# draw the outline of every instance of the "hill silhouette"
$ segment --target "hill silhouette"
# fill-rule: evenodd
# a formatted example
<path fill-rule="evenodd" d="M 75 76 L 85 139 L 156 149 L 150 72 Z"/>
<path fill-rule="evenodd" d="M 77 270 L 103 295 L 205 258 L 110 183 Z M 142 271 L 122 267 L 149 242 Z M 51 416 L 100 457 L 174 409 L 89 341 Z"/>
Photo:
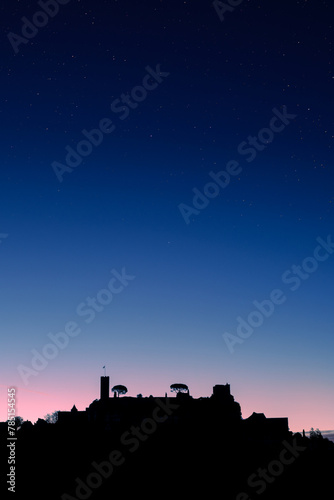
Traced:
<path fill-rule="evenodd" d="M 174 397 L 109 397 L 105 389 L 109 381 L 101 377 L 101 398 L 93 402 L 84 412 L 79 412 L 74 406 L 70 412 L 59 412 L 57 423 L 49 423 L 40 418 L 34 425 L 24 421 L 17 433 L 15 465 L 16 481 L 15 494 L 7 491 L 7 497 L 59 500 L 113 499 L 117 494 L 127 498 L 133 495 L 142 495 L 148 498 L 170 495 L 177 499 L 192 495 L 235 500 L 270 499 L 327 498 L 326 491 L 330 488 L 334 459 L 334 444 L 315 432 L 309 438 L 289 431 L 287 419 L 268 419 L 262 414 L 253 414 L 249 419 L 242 419 L 240 404 L 234 401 L 229 384 L 214 386 L 212 397 L 195 399 L 186 392 L 180 392 Z M 1 446 L 1 471 L 8 471 L 8 447 Z M 7 425 L 1 424 L 1 441 L 8 444 Z M 8 485 L 2 475 L 1 492 L 6 492 Z"/>

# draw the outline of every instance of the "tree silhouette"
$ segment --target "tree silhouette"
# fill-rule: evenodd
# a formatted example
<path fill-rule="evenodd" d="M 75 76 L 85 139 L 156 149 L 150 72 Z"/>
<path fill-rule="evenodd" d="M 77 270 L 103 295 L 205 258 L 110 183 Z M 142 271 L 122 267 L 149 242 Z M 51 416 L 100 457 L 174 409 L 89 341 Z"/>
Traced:
<path fill-rule="evenodd" d="M 47 414 L 44 418 L 44 420 L 48 423 L 54 424 L 55 423 L 58 421 L 58 411 L 55 411 L 51 414 Z"/>
<path fill-rule="evenodd" d="M 320 439 L 323 438 L 323 437 L 319 429 L 318 428 L 314 430 L 313 426 L 310 431 L 310 438 L 316 439 Z"/>
<path fill-rule="evenodd" d="M 24 421 L 22 417 L 18 416 L 13 417 L 15 418 L 9 419 L 8 418 L 7 422 L 10 426 L 12 422 L 13 424 L 13 420 L 15 420 L 15 424 L 14 424 L 17 430 L 20 428 L 23 422 Z"/>
<path fill-rule="evenodd" d="M 113 393 L 118 395 L 116 396 L 119 397 L 119 395 L 125 394 L 129 391 L 128 390 L 125 385 L 116 385 L 111 389 Z"/>
<path fill-rule="evenodd" d="M 181 393 L 185 393 L 189 391 L 188 386 L 185 384 L 179 383 L 175 383 L 170 386 L 171 393 L 172 392 Z"/>

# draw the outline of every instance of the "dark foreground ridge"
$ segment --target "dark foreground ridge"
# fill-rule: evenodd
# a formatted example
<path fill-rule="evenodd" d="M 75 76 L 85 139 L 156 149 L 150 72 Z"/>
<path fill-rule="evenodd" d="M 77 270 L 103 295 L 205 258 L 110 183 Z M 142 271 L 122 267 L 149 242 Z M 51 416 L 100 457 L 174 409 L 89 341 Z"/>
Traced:
<path fill-rule="evenodd" d="M 9 491 L 2 478 L 1 491 L 7 493 L 8 498 L 22 499 L 26 498 L 60 500 L 113 499 L 121 495 L 125 498 L 135 495 L 153 499 L 166 496 L 178 499 L 188 498 L 192 495 L 234 500 L 328 498 L 327 491 L 332 491 L 331 478 L 334 462 L 334 443 L 316 434 L 310 438 L 289 431 L 287 418 L 267 418 L 262 414 L 253 413 L 251 417 L 243 420 L 240 406 L 230 393 L 230 384 L 214 386 L 211 397 L 193 399 L 183 384 L 173 384 L 179 388 L 176 397 L 109 397 L 109 377 L 101 377 L 101 396 L 84 411 L 78 411 L 74 406 L 70 412 L 59 412 L 56 424 L 39 419 L 35 425 L 25 421 L 17 432 L 16 455 L 16 482 L 15 493 Z M 1 470 L 8 470 L 8 449 L 4 444 L 7 439 L 7 425 L 1 425 Z"/>

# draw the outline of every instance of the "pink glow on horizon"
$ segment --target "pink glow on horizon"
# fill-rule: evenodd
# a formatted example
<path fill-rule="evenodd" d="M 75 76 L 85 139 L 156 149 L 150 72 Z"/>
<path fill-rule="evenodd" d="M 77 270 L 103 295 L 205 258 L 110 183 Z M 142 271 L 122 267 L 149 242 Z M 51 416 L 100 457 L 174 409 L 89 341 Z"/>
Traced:
<path fill-rule="evenodd" d="M 250 391 L 236 383 L 235 390 L 231 383 L 231 392 L 241 407 L 243 418 L 248 418 L 253 412 L 263 413 L 268 417 L 288 417 L 290 430 L 294 432 L 309 431 L 311 427 L 327 430 L 334 429 L 334 422 L 327 416 L 334 414 L 334 403 L 325 398 L 325 389 L 322 394 L 318 387 L 309 386 L 303 390 L 290 387 L 290 392 L 270 389 L 263 387 Z M 47 413 L 51 413 L 58 410 L 69 411 L 75 403 L 78 410 L 85 410 L 94 399 L 100 399 L 100 380 L 98 375 L 93 384 L 80 384 L 81 377 L 67 381 L 65 375 L 63 380 L 58 379 L 35 388 L 17 386 L 16 414 L 34 423 L 38 418 L 44 418 Z M 129 389 L 127 396 L 135 397 L 140 393 L 147 396 L 163 397 L 167 391 L 167 396 L 173 396 L 169 389 L 170 382 L 164 379 L 158 378 L 154 381 L 143 378 L 137 380 L 129 385 L 130 375 L 127 380 L 123 379 L 111 381 L 110 388 L 117 383 L 124 383 Z M 207 382 L 202 381 L 199 388 L 193 390 L 189 383 L 190 393 L 194 398 L 202 397 L 210 397 L 214 383 L 210 387 Z M 7 386 L 0 385 L 1 399 L 5 400 L 7 396 Z M 6 410 L 3 404 L 0 416 L 1 421 L 7 420 Z"/>

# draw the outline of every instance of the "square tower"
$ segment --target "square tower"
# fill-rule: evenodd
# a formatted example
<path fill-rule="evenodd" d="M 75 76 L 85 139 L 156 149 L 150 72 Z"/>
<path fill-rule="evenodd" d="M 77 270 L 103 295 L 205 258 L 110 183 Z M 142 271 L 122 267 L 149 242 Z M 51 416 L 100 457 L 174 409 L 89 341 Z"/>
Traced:
<path fill-rule="evenodd" d="M 103 400 L 108 399 L 109 397 L 109 376 L 101 376 L 100 393 L 100 399 Z"/>

